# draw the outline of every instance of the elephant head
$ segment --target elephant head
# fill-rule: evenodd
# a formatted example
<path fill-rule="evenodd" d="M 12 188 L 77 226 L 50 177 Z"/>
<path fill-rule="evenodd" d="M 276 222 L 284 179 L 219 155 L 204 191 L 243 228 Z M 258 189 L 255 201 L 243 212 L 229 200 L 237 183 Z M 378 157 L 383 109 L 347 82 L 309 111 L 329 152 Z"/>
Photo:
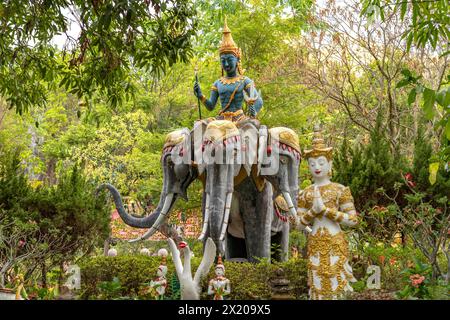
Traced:
<path fill-rule="evenodd" d="M 260 143 L 258 152 L 260 160 L 260 174 L 266 178 L 271 183 L 274 188 L 274 198 L 282 194 L 288 206 L 290 215 L 296 217 L 296 202 L 298 191 L 298 171 L 301 159 L 301 153 L 298 136 L 293 130 L 283 127 L 276 127 L 265 131 L 260 129 Z M 265 163 L 267 168 L 263 168 Z"/>
<path fill-rule="evenodd" d="M 175 231 L 168 228 L 166 222 L 169 212 L 178 198 L 181 197 L 187 200 L 186 192 L 188 187 L 198 176 L 198 171 L 192 164 L 191 132 L 185 128 L 169 133 L 166 138 L 161 158 L 161 164 L 163 171 L 163 184 L 159 202 L 155 210 L 149 215 L 145 217 L 135 217 L 126 212 L 123 205 L 120 194 L 116 188 L 110 184 L 102 184 L 99 188 L 107 188 L 112 194 L 118 213 L 125 223 L 133 227 L 140 228 L 150 228 L 143 236 L 132 241 L 142 240 L 150 237 L 158 230 L 167 236 L 177 238 Z"/>
<path fill-rule="evenodd" d="M 239 158 L 240 154 L 241 144 L 240 133 L 234 123 L 226 120 L 217 120 L 209 123 L 203 136 L 202 154 L 196 154 L 196 160 L 200 173 L 206 169 L 205 194 L 206 198 L 205 203 L 205 214 L 202 232 L 199 239 L 203 240 L 207 232 L 216 245 L 219 253 L 223 255 L 225 250 L 224 243 L 224 239 L 227 228 L 231 205 L 234 187 L 234 178 L 239 172 L 241 167 Z"/>

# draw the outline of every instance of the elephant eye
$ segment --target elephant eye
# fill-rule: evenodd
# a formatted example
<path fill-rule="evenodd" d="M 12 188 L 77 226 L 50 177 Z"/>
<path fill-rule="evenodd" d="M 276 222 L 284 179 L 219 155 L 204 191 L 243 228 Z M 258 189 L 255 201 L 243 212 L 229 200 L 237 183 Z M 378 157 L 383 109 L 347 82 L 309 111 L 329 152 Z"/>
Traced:
<path fill-rule="evenodd" d="M 281 163 L 286 164 L 287 162 L 287 158 L 283 157 L 281 157 L 280 160 Z"/>

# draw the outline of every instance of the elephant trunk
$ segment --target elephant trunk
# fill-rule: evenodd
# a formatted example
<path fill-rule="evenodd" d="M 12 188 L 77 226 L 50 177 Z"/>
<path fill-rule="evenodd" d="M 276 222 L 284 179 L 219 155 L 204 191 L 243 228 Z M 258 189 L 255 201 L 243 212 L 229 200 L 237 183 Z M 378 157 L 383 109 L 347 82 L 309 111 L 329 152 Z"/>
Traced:
<path fill-rule="evenodd" d="M 108 189 L 113 197 L 116 208 L 120 216 L 125 223 L 130 226 L 138 228 L 158 228 L 162 218 L 167 215 L 176 199 L 176 195 L 172 193 L 166 194 L 165 193 L 161 194 L 160 200 L 156 209 L 149 215 L 145 217 L 135 217 L 128 213 L 125 209 L 119 191 L 111 184 L 106 183 L 99 186 L 97 190 L 104 188 Z"/>
<path fill-rule="evenodd" d="M 209 199 L 210 197 L 208 208 L 207 207 L 209 218 L 209 235 L 215 243 L 219 253 L 224 255 L 224 240 L 228 224 L 233 191 L 234 167 L 232 164 L 211 164 L 207 170 L 208 174 L 206 188 Z"/>
<path fill-rule="evenodd" d="M 282 194 L 289 208 L 289 214 L 293 217 L 297 216 L 296 210 L 297 206 L 296 205 L 298 189 L 298 180 L 297 167 L 294 165 L 288 165 L 280 165 L 278 170 L 277 175 L 271 176 L 267 176 L 267 178 L 272 184 L 275 188 L 277 192 Z"/>

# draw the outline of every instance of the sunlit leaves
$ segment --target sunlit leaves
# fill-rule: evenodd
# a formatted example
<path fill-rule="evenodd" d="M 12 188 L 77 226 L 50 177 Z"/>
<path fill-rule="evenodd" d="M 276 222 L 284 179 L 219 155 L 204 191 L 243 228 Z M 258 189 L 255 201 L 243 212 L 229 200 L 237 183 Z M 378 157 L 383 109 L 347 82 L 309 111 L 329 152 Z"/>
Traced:
<path fill-rule="evenodd" d="M 409 51 L 412 44 L 422 48 L 428 45 L 435 49 L 438 43 L 445 47 L 450 38 L 450 30 L 449 32 L 450 18 L 449 12 L 450 2 L 447 0 L 439 0 L 435 1 L 419 0 L 406 1 L 400 0 L 364 0 L 362 14 L 372 18 L 378 16 L 383 20 L 385 19 L 384 14 L 388 8 L 392 8 L 399 13 L 401 19 L 411 22 L 403 36 L 407 39 L 407 50 Z"/>
<path fill-rule="evenodd" d="M 436 181 L 436 178 L 437 172 L 439 168 L 439 162 L 434 162 L 429 165 L 429 181 L 431 185 L 434 185 Z"/>
<path fill-rule="evenodd" d="M 0 35 L 0 94 L 6 98 L 10 106 L 20 113 L 32 106 L 46 104 L 48 89 L 55 85 L 59 85 L 79 97 L 91 98 L 94 92 L 106 97 L 110 105 L 114 107 L 133 97 L 136 88 L 132 85 L 136 67 L 144 69 L 155 76 L 159 76 L 169 67 L 178 61 L 187 61 L 192 54 L 191 39 L 196 30 L 195 13 L 192 2 L 183 0 L 113 1 L 86 1 L 76 0 L 36 1 L 30 2 L 15 0 L 0 4 L 0 20 L 2 33 Z M 56 35 L 70 33 L 70 19 L 81 30 L 79 36 L 70 36 L 62 52 L 55 52 L 51 42 Z"/>
<path fill-rule="evenodd" d="M 434 112 L 433 113 L 433 108 L 435 100 L 435 91 L 432 90 L 428 88 L 425 88 L 423 94 L 423 108 L 426 118 L 430 120 L 432 119 Z"/>

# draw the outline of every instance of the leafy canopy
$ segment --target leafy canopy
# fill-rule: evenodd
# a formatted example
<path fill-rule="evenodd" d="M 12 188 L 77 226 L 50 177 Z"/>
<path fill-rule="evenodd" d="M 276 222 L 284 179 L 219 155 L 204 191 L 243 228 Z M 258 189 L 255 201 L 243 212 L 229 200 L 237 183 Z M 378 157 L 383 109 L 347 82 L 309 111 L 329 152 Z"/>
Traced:
<path fill-rule="evenodd" d="M 196 31 L 196 23 L 192 18 L 195 13 L 191 1 L 179 0 L 112 1 L 54 0 L 25 1 L 17 0 L 0 2 L 0 95 L 6 98 L 11 108 L 15 108 L 19 114 L 35 105 L 45 105 L 47 90 L 55 86 L 60 86 L 81 98 L 86 97 L 90 98 L 94 92 L 98 92 L 106 97 L 111 105 L 115 106 L 121 103 L 124 98 L 130 98 L 134 92 L 133 79 L 135 68 L 142 68 L 154 75 L 158 76 L 177 61 L 186 62 L 192 52 L 191 37 Z M 56 35 L 65 35 L 67 39 L 61 51 L 52 42 Z M 79 30 L 79 36 L 72 36 L 73 30 Z"/>

